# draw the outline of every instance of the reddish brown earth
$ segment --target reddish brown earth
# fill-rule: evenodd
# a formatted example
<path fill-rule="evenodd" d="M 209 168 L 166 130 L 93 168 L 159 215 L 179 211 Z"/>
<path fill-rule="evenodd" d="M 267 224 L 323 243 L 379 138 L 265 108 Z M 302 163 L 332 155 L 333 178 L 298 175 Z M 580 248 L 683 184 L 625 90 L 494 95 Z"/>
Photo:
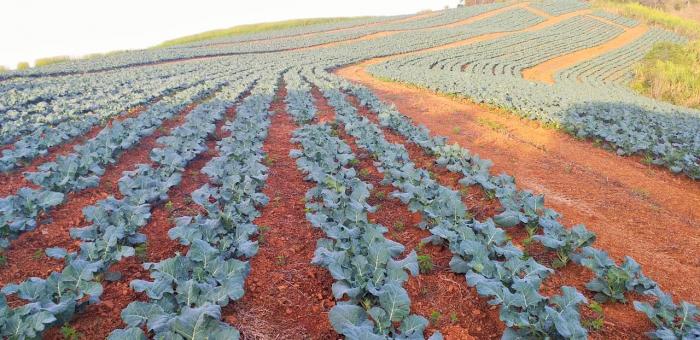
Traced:
<path fill-rule="evenodd" d="M 38 188 L 38 186 L 28 180 L 24 176 L 24 172 L 34 172 L 38 170 L 38 166 L 44 163 L 54 161 L 60 155 L 66 155 L 74 152 L 74 146 L 81 144 L 94 137 L 107 126 L 111 125 L 115 121 L 121 121 L 127 118 L 137 116 L 141 113 L 146 110 L 147 106 L 141 105 L 128 110 L 123 114 L 117 116 L 107 123 L 103 125 L 99 125 L 95 126 L 83 135 L 72 139 L 55 147 L 49 148 L 46 155 L 38 157 L 33 160 L 27 165 L 7 173 L 0 173 L 0 197 L 11 195 L 16 193 L 20 188 L 25 187 Z M 158 100 L 153 100 L 150 105 Z"/>
<path fill-rule="evenodd" d="M 643 265 L 644 272 L 675 296 L 695 303 L 699 300 L 697 290 L 700 283 L 693 278 L 700 277 L 699 237 L 696 230 L 700 203 L 700 188 L 698 184 L 682 176 L 673 175 L 664 169 L 642 165 L 634 159 L 619 157 L 583 141 L 578 141 L 562 133 L 540 127 L 536 123 L 519 119 L 511 115 L 463 101 L 458 101 L 423 90 L 394 83 L 381 82 L 368 75 L 361 66 L 356 65 L 339 70 L 337 74 L 369 86 L 382 99 L 395 104 L 399 110 L 417 123 L 426 125 L 434 134 L 447 136 L 450 142 L 457 142 L 483 157 L 495 161 L 493 175 L 505 171 L 518 179 L 519 186 L 547 196 L 547 205 L 564 214 L 564 222 L 568 225 L 583 223 L 598 235 L 596 246 L 607 251 L 618 261 L 625 255 L 630 255 Z M 630 306 L 619 305 L 606 308 L 606 327 L 598 337 L 642 336 L 641 332 L 652 327 L 641 314 L 636 314 Z M 552 280 L 553 287 L 559 282 L 581 287 L 589 279 L 578 270 L 573 270 L 570 277 L 559 271 Z M 660 232 L 657 226 L 664 226 Z"/>
<path fill-rule="evenodd" d="M 168 134 L 171 129 L 183 123 L 185 117 L 197 104 L 191 104 L 171 119 L 165 121 L 161 128 L 157 129 L 152 135 L 144 137 L 137 146 L 122 153 L 118 158 L 116 163 L 107 166 L 98 186 L 78 192 L 68 194 L 64 202 L 46 215 L 39 218 L 40 223 L 35 230 L 24 233 L 11 243 L 10 247 L 5 253 L 7 260 L 7 265 L 0 268 L 0 285 L 12 282 L 16 282 L 32 276 L 45 277 L 52 271 L 60 271 L 63 266 L 62 261 L 47 259 L 43 254 L 44 249 L 50 247 L 62 247 L 72 251 L 77 250 L 80 242 L 71 238 L 68 231 L 72 228 L 90 225 L 82 214 L 82 209 L 112 195 L 118 196 L 118 181 L 122 176 L 122 171 L 133 170 L 136 164 L 150 163 L 149 154 L 151 149 L 157 146 L 156 140 L 160 137 Z"/>
<path fill-rule="evenodd" d="M 448 248 L 431 245 L 420 246 L 421 240 L 431 235 L 417 226 L 421 219 L 420 213 L 412 213 L 401 201 L 389 195 L 396 189 L 389 185 L 382 185 L 383 174 L 379 173 L 367 151 L 357 145 L 354 138 L 345 133 L 343 127 L 339 126 L 336 130 L 340 138 L 348 144 L 359 161 L 355 167 L 363 180 L 373 185 L 372 195 L 368 202 L 377 208 L 376 212 L 369 215 L 370 221 L 381 224 L 389 229 L 386 237 L 405 246 L 404 257 L 414 250 L 420 255 L 429 255 L 434 269 L 411 278 L 405 285 L 411 300 L 412 313 L 427 317 L 431 321 L 425 335 L 439 330 L 447 339 L 463 339 L 468 335 L 480 339 L 499 338 L 505 326 L 498 318 L 498 309 L 487 304 L 487 300 L 479 296 L 475 289 L 467 286 L 463 276 L 452 273 L 449 268 L 449 262 L 452 256 Z M 314 95 L 319 113 L 332 117 L 336 114 L 316 89 Z M 419 167 L 427 163 L 432 165 L 433 161 L 421 152 L 410 155 Z M 445 181 L 456 181 L 456 177 L 446 171 L 439 171 L 435 176 Z M 392 142 L 396 140 L 386 138 Z"/>
<path fill-rule="evenodd" d="M 386 128 L 382 128 L 387 140 L 393 143 L 405 145 L 410 156 L 416 165 L 429 170 L 434 174 L 434 178 L 442 185 L 460 191 L 463 202 L 477 219 L 483 220 L 501 211 L 496 200 L 489 200 L 480 188 L 473 186 L 469 188 L 462 188 L 457 182 L 459 178 L 444 167 L 436 166 L 434 157 L 429 156 L 416 145 L 409 142 L 404 138 Z M 604 311 L 606 318 L 606 322 L 601 330 L 590 334 L 591 338 L 602 339 L 616 338 L 614 339 L 645 338 L 644 331 L 654 328 L 652 324 L 644 317 L 632 309 L 630 305 L 616 304 L 604 304 Z M 564 285 L 573 286 L 586 295 L 588 299 L 592 299 L 593 295 L 585 289 L 585 284 L 593 278 L 592 272 L 571 263 L 566 267 L 558 271 L 546 280 L 542 291 L 543 295 L 553 295 L 560 294 L 560 287 Z M 536 243 L 525 245 L 523 241 L 527 236 L 524 228 L 509 228 L 507 233 L 513 238 L 513 242 L 541 263 L 549 266 L 554 258 L 554 254 L 545 250 L 540 244 Z M 359 106 L 359 102 L 355 98 L 351 99 L 359 113 L 376 123 L 376 115 L 370 112 L 367 108 Z M 582 308 L 585 317 L 593 318 L 593 313 L 586 308 Z M 644 297 L 633 295 L 630 299 L 648 300 Z"/>
<path fill-rule="evenodd" d="M 218 155 L 216 148 L 216 142 L 227 136 L 228 132 L 223 130 L 224 123 L 234 118 L 236 110 L 232 108 L 227 111 L 226 117 L 218 122 L 216 132 L 207 142 L 207 150 L 189 163 L 184 171 L 181 184 L 170 189 L 168 196 L 172 206 L 167 206 L 161 203 L 154 207 L 149 221 L 140 231 L 148 237 L 146 252 L 142 258 L 136 257 L 129 257 L 111 266 L 109 271 L 123 273 L 120 281 L 103 283 L 104 291 L 99 304 L 89 306 L 78 314 L 70 324 L 74 328 L 86 339 L 105 339 L 113 329 L 125 327 L 120 315 L 122 310 L 132 301 L 147 301 L 145 294 L 137 293 L 131 289 L 129 285 L 131 281 L 136 279 L 151 280 L 149 272 L 142 267 L 144 262 L 158 262 L 174 256 L 176 252 L 184 255 L 187 251 L 187 247 L 182 245 L 168 237 L 168 232 L 174 225 L 172 219 L 181 216 L 191 216 L 204 212 L 202 208 L 191 201 L 190 194 L 209 181 L 208 176 L 200 171 L 210 160 Z M 58 327 L 54 327 L 45 334 L 46 339 L 63 339 Z"/>
<path fill-rule="evenodd" d="M 295 161 L 289 157 L 289 151 L 300 147 L 291 143 L 291 134 L 297 127 L 287 112 L 283 99 L 286 95 L 286 90 L 283 86 L 272 105 L 275 114 L 272 118 L 269 134 L 263 148 L 268 156 L 269 176 L 263 191 L 270 199 L 269 205 L 261 209 L 262 215 L 253 222 L 263 230 L 257 239 L 260 244 L 259 252 L 250 260 L 251 272 L 246 280 L 244 297 L 223 310 L 223 319 L 237 328 L 245 339 L 334 339 L 338 337 L 329 323 L 327 313 L 335 304 L 330 290 L 333 280 L 326 269 L 311 264 L 317 241 L 324 236 L 321 230 L 314 228 L 306 221 L 304 195 L 313 185 L 303 180 L 303 174 L 297 170 Z"/>
<path fill-rule="evenodd" d="M 554 76 L 559 71 L 565 69 L 586 60 L 589 60 L 633 42 L 645 34 L 650 28 L 645 25 L 641 24 L 633 28 L 624 28 L 624 32 L 616 37 L 602 44 L 550 59 L 533 67 L 523 70 L 523 78 L 551 84 L 555 83 Z M 593 17 L 607 23 L 614 24 L 606 20 Z"/>

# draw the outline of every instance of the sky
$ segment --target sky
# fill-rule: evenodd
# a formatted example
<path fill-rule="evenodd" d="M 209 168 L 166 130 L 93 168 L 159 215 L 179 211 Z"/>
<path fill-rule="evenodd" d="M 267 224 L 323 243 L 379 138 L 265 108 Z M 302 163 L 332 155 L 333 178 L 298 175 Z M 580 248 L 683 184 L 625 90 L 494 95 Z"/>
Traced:
<path fill-rule="evenodd" d="M 411 14 L 426 9 L 440 9 L 446 6 L 455 7 L 459 0 L 297 0 L 293 1 L 273 0 L 197 0 L 193 1 L 173 0 L 1 0 L 0 9 L 3 14 L 0 24 L 0 65 L 15 69 L 18 62 L 25 61 L 32 63 L 38 58 L 63 55 L 75 57 L 92 53 L 105 52 L 116 50 L 146 48 L 166 40 L 213 29 L 222 28 L 243 24 L 300 18 L 350 16 Z"/>

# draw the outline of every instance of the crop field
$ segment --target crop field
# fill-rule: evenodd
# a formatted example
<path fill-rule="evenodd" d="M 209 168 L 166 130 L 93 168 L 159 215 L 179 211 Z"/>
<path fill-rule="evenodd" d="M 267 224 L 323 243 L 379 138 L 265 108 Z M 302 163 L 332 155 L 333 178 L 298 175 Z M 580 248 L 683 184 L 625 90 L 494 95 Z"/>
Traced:
<path fill-rule="evenodd" d="M 568 339 L 700 339 L 700 111 L 643 97 L 627 87 L 636 65 L 657 42 L 686 43 L 681 35 L 572 0 L 546 0 L 487 4 L 393 17 L 363 17 L 198 40 L 0 73 L 0 339 Z"/>

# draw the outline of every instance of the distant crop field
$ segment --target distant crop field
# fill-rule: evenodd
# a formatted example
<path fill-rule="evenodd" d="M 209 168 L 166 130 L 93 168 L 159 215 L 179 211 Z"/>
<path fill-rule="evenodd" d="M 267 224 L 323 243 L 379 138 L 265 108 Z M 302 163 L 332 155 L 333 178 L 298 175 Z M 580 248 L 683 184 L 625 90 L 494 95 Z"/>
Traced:
<path fill-rule="evenodd" d="M 303 28 L 307 26 L 312 26 L 324 24 L 329 24 L 333 25 L 347 21 L 353 20 L 358 18 L 341 18 L 322 18 L 300 19 L 290 20 L 277 22 L 253 24 L 237 26 L 226 29 L 214 30 L 166 41 L 155 47 L 168 47 L 220 38 L 269 32 L 295 28 Z"/>
<path fill-rule="evenodd" d="M 644 96 L 632 88 L 641 66 L 663 60 L 680 64 L 693 56 L 678 49 L 693 48 L 686 33 L 623 12 L 609 11 L 576 0 L 542 0 L 525 2 L 500 2 L 389 17 L 306 19 L 233 28 L 171 40 L 155 48 L 98 55 L 83 59 L 48 58 L 31 67 L 0 72 L 0 337 L 4 339 L 548 339 L 694 339 L 700 336 L 700 237 L 700 111 L 663 96 Z"/>

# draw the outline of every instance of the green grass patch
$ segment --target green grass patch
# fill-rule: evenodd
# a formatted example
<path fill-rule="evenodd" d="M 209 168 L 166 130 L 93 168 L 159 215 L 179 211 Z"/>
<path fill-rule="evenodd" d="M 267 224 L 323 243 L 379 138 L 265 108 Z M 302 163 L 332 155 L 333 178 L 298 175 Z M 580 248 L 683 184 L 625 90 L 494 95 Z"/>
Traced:
<path fill-rule="evenodd" d="M 16 69 L 19 70 L 25 70 L 29 68 L 30 68 L 30 66 L 28 62 L 19 62 L 17 65 Z"/>
<path fill-rule="evenodd" d="M 636 2 L 620 0 L 595 0 L 593 3 L 595 7 L 599 7 L 619 14 L 625 16 L 630 17 L 651 25 L 657 25 L 685 36 L 693 38 L 700 38 L 700 22 L 679 17 L 663 10 L 645 6 Z"/>
<path fill-rule="evenodd" d="M 660 7 L 647 6 L 636 1 L 622 0 L 594 0 L 593 5 L 625 16 L 631 17 L 649 25 L 658 26 L 696 40 L 686 45 L 682 45 L 664 42 L 657 44 L 635 67 L 635 77 L 630 84 L 631 88 L 643 95 L 682 106 L 700 109 L 700 53 L 700 30 L 700 22 L 683 18 L 667 12 L 674 9 L 678 10 L 686 6 L 686 1 L 670 1 L 661 3 Z M 700 0 L 691 0 L 690 3 L 698 3 Z"/>
<path fill-rule="evenodd" d="M 481 117 L 479 117 L 476 122 L 480 125 L 487 127 L 492 130 L 496 132 L 503 133 L 507 132 L 507 127 L 504 125 L 498 122 L 493 121 L 489 119 Z"/>
<path fill-rule="evenodd" d="M 50 57 L 37 59 L 35 62 L 35 67 L 39 67 L 60 63 L 67 62 L 71 60 L 71 58 L 67 56 L 56 56 L 54 57 Z"/>
<path fill-rule="evenodd" d="M 630 86 L 636 91 L 644 95 L 678 105 L 694 108 L 700 108 L 700 39 L 685 45 L 669 43 L 658 43 L 635 68 L 635 77 Z"/>
<path fill-rule="evenodd" d="M 333 17 L 331 18 L 319 18 L 297 19 L 273 22 L 242 25 L 227 28 L 208 31 L 166 41 L 154 47 L 159 48 L 168 47 L 200 41 L 233 36 L 293 28 L 313 25 L 347 21 L 366 17 Z"/>

